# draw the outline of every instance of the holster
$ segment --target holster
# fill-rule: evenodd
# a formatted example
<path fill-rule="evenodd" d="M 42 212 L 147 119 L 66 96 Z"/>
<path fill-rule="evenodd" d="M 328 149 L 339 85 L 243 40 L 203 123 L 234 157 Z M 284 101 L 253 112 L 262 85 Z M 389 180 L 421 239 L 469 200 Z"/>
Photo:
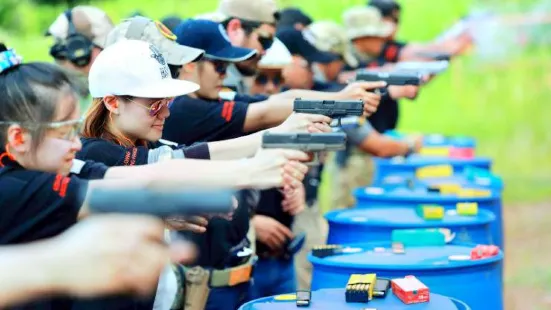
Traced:
<path fill-rule="evenodd" d="M 210 291 L 209 285 L 210 273 L 209 271 L 199 266 L 194 266 L 196 267 L 186 268 L 185 276 L 184 297 L 184 310 L 204 310 L 206 306 L 207 301 Z"/>

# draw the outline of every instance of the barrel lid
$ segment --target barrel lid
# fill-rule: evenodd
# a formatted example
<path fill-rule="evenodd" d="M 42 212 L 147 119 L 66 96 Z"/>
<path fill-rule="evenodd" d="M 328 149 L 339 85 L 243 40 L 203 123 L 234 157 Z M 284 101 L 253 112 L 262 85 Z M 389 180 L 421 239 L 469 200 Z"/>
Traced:
<path fill-rule="evenodd" d="M 451 146 L 463 148 L 475 148 L 476 146 L 476 141 L 474 138 L 466 136 L 454 136 L 449 138 L 449 142 Z"/>
<path fill-rule="evenodd" d="M 487 157 L 461 158 L 455 158 L 440 156 L 432 156 L 417 154 L 413 154 L 404 159 L 400 157 L 396 158 L 377 158 L 375 161 L 377 165 L 405 166 L 420 167 L 430 165 L 446 165 L 444 164 L 460 167 L 465 166 L 472 165 L 480 167 L 490 167 L 491 163 L 491 159 Z"/>
<path fill-rule="evenodd" d="M 486 202 L 498 200 L 500 199 L 499 194 L 488 189 L 482 189 L 479 187 L 475 187 L 465 186 L 464 189 L 484 190 L 489 192 L 487 196 L 480 196 L 460 197 L 455 194 L 444 194 L 432 192 L 428 192 L 426 188 L 418 187 L 411 189 L 404 187 L 376 187 L 371 187 L 363 188 L 359 188 L 354 191 L 354 196 L 359 200 L 380 201 L 402 203 L 409 203 L 424 204 L 429 203 L 433 204 L 467 202 Z"/>
<path fill-rule="evenodd" d="M 488 224 L 495 220 L 495 216 L 491 211 L 478 209 L 478 216 L 461 216 L 449 209 L 445 214 L 443 220 L 426 220 L 419 216 L 415 208 L 405 206 L 401 207 L 375 207 L 370 204 L 370 207 L 361 209 L 337 210 L 328 212 L 325 217 L 330 223 L 334 223 L 364 226 L 383 226 L 388 227 L 390 226 L 398 228 L 402 227 L 415 228 L 424 228 L 446 226 L 454 226 L 477 225 Z"/>
<path fill-rule="evenodd" d="M 462 175 L 456 175 L 448 177 L 425 178 L 419 181 L 427 186 L 432 186 L 440 184 L 457 184 L 465 187 L 478 188 L 486 188 L 502 190 L 503 188 L 503 181 L 498 177 L 492 174 L 488 175 L 482 176 L 473 176 L 471 180 Z"/>
<path fill-rule="evenodd" d="M 345 300 L 345 289 L 341 288 L 335 288 L 333 289 L 322 289 L 311 292 L 311 304 L 310 308 L 315 309 L 338 309 L 342 310 L 355 309 L 375 309 L 396 310 L 406 308 L 403 302 L 399 299 L 390 291 L 386 298 L 375 298 L 367 304 L 355 303 L 347 303 Z M 296 300 L 288 301 L 277 300 L 277 296 L 271 296 L 251 301 L 243 305 L 239 310 L 276 310 L 297 309 Z M 406 306 L 409 309 L 438 310 L 457 309 L 454 302 L 450 298 L 431 292 L 430 295 L 430 302 L 426 303 Z"/>
<path fill-rule="evenodd" d="M 449 138 L 441 134 L 428 134 L 424 136 L 423 137 L 423 145 L 428 146 L 445 146 L 449 145 Z"/>
<path fill-rule="evenodd" d="M 395 130 L 388 130 L 384 132 L 384 135 L 391 138 L 396 139 L 403 139 L 407 136 L 406 135 Z"/>
<path fill-rule="evenodd" d="M 476 245 L 463 245 L 449 244 L 442 246 L 417 246 L 405 247 L 405 253 L 401 254 L 396 254 L 392 253 L 390 242 L 377 242 L 375 243 L 356 244 L 351 245 L 365 250 L 359 253 L 343 254 L 321 258 L 315 257 L 309 254 L 308 259 L 315 265 L 363 269 L 364 268 L 369 269 L 374 273 L 375 269 L 386 270 L 409 270 L 413 271 L 418 270 L 451 269 L 489 264 L 499 261 L 504 257 L 502 251 L 496 256 L 485 259 L 477 260 L 450 260 L 449 257 L 470 255 L 471 251 Z M 374 248 L 384 246 L 386 250 L 383 252 L 373 250 Z"/>

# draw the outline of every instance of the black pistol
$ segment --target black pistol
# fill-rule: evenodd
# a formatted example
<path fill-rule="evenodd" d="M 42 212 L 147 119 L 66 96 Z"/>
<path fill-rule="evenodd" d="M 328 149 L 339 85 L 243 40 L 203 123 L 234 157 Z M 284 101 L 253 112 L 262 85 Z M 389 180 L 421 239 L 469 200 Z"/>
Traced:
<path fill-rule="evenodd" d="M 382 81 L 386 82 L 387 86 L 396 85 L 396 86 L 413 85 L 418 86 L 422 84 L 422 74 L 418 72 L 414 72 L 396 71 L 390 72 L 376 71 L 368 69 L 363 69 L 356 72 L 356 81 L 362 81 L 373 82 Z M 377 89 L 382 96 L 386 92 L 386 88 L 381 89 Z"/>
<path fill-rule="evenodd" d="M 233 210 L 233 198 L 236 193 L 234 190 L 212 190 L 202 189 L 192 190 L 188 189 L 162 190 L 134 189 L 130 190 L 126 189 L 114 189 L 98 188 L 91 191 L 88 205 L 91 212 L 102 213 L 120 213 L 147 214 L 163 218 L 178 215 L 224 214 L 229 213 Z"/>
<path fill-rule="evenodd" d="M 452 57 L 452 55 L 448 53 L 438 52 L 419 52 L 415 54 L 418 56 L 432 60 L 439 61 L 450 61 Z"/>
<path fill-rule="evenodd" d="M 355 100 L 309 100 L 298 98 L 294 100 L 294 107 L 293 111 L 297 113 L 314 114 L 321 114 L 338 120 L 339 124 L 341 118 L 349 116 L 362 116 L 364 112 L 364 103 L 361 99 Z"/>
<path fill-rule="evenodd" d="M 275 148 L 299 150 L 305 152 L 312 152 L 316 155 L 318 152 L 342 150 L 346 148 L 347 135 L 343 132 L 321 133 L 274 133 L 266 132 L 262 138 L 262 147 L 268 149 L 275 149 Z M 312 162 L 313 163 L 317 163 L 317 155 Z"/>

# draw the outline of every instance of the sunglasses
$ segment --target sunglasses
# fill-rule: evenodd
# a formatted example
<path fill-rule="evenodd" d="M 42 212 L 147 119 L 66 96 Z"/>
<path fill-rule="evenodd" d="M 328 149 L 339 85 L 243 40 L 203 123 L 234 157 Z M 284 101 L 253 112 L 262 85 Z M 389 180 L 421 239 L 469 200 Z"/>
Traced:
<path fill-rule="evenodd" d="M 241 20 L 241 24 L 246 33 L 249 34 L 254 33 L 252 32 L 257 31 L 258 39 L 259 42 L 264 50 L 265 50 L 269 49 L 272 45 L 274 41 L 274 36 L 270 33 L 264 32 L 266 31 L 259 30 L 259 27 L 261 27 L 262 23 Z"/>
<path fill-rule="evenodd" d="M 174 98 L 171 98 L 155 99 L 148 104 L 144 104 L 136 101 L 131 98 L 123 98 L 127 101 L 132 102 L 148 110 L 150 116 L 152 117 L 157 116 L 165 105 L 168 106 L 172 103 L 173 99 Z"/>
<path fill-rule="evenodd" d="M 264 74 L 258 74 L 255 79 L 255 83 L 262 86 L 266 85 L 270 80 L 274 85 L 278 86 L 282 84 L 283 80 L 282 76 L 280 75 L 273 75 L 269 76 Z"/>
<path fill-rule="evenodd" d="M 264 50 L 268 50 L 273 44 L 274 40 L 274 36 L 268 33 L 260 32 L 258 32 L 258 40 Z"/>
<path fill-rule="evenodd" d="M 206 59 L 206 61 L 211 62 L 209 63 L 213 64 L 215 70 L 218 74 L 222 75 L 226 74 L 227 69 L 229 65 L 229 63 L 225 61 L 218 60 L 212 59 Z"/>
<path fill-rule="evenodd" d="M 43 128 L 55 130 L 60 130 L 66 132 L 60 139 L 65 140 L 72 141 L 79 136 L 82 131 L 82 126 L 84 122 L 83 118 L 80 119 L 72 120 L 56 122 L 41 123 L 35 124 L 37 123 L 30 124 L 26 123 L 12 122 L 0 122 L 0 125 L 19 125 L 26 128 L 31 129 Z"/>

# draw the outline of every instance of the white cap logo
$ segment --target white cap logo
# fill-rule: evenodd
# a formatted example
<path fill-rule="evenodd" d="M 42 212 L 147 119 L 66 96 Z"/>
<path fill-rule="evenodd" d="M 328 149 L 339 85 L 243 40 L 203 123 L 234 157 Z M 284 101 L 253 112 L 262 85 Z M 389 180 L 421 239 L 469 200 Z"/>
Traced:
<path fill-rule="evenodd" d="M 169 77 L 170 73 L 166 62 L 164 58 L 161 53 L 154 45 L 150 44 L 149 47 L 152 53 L 151 56 L 153 58 L 161 65 L 160 70 L 162 79 Z"/>

